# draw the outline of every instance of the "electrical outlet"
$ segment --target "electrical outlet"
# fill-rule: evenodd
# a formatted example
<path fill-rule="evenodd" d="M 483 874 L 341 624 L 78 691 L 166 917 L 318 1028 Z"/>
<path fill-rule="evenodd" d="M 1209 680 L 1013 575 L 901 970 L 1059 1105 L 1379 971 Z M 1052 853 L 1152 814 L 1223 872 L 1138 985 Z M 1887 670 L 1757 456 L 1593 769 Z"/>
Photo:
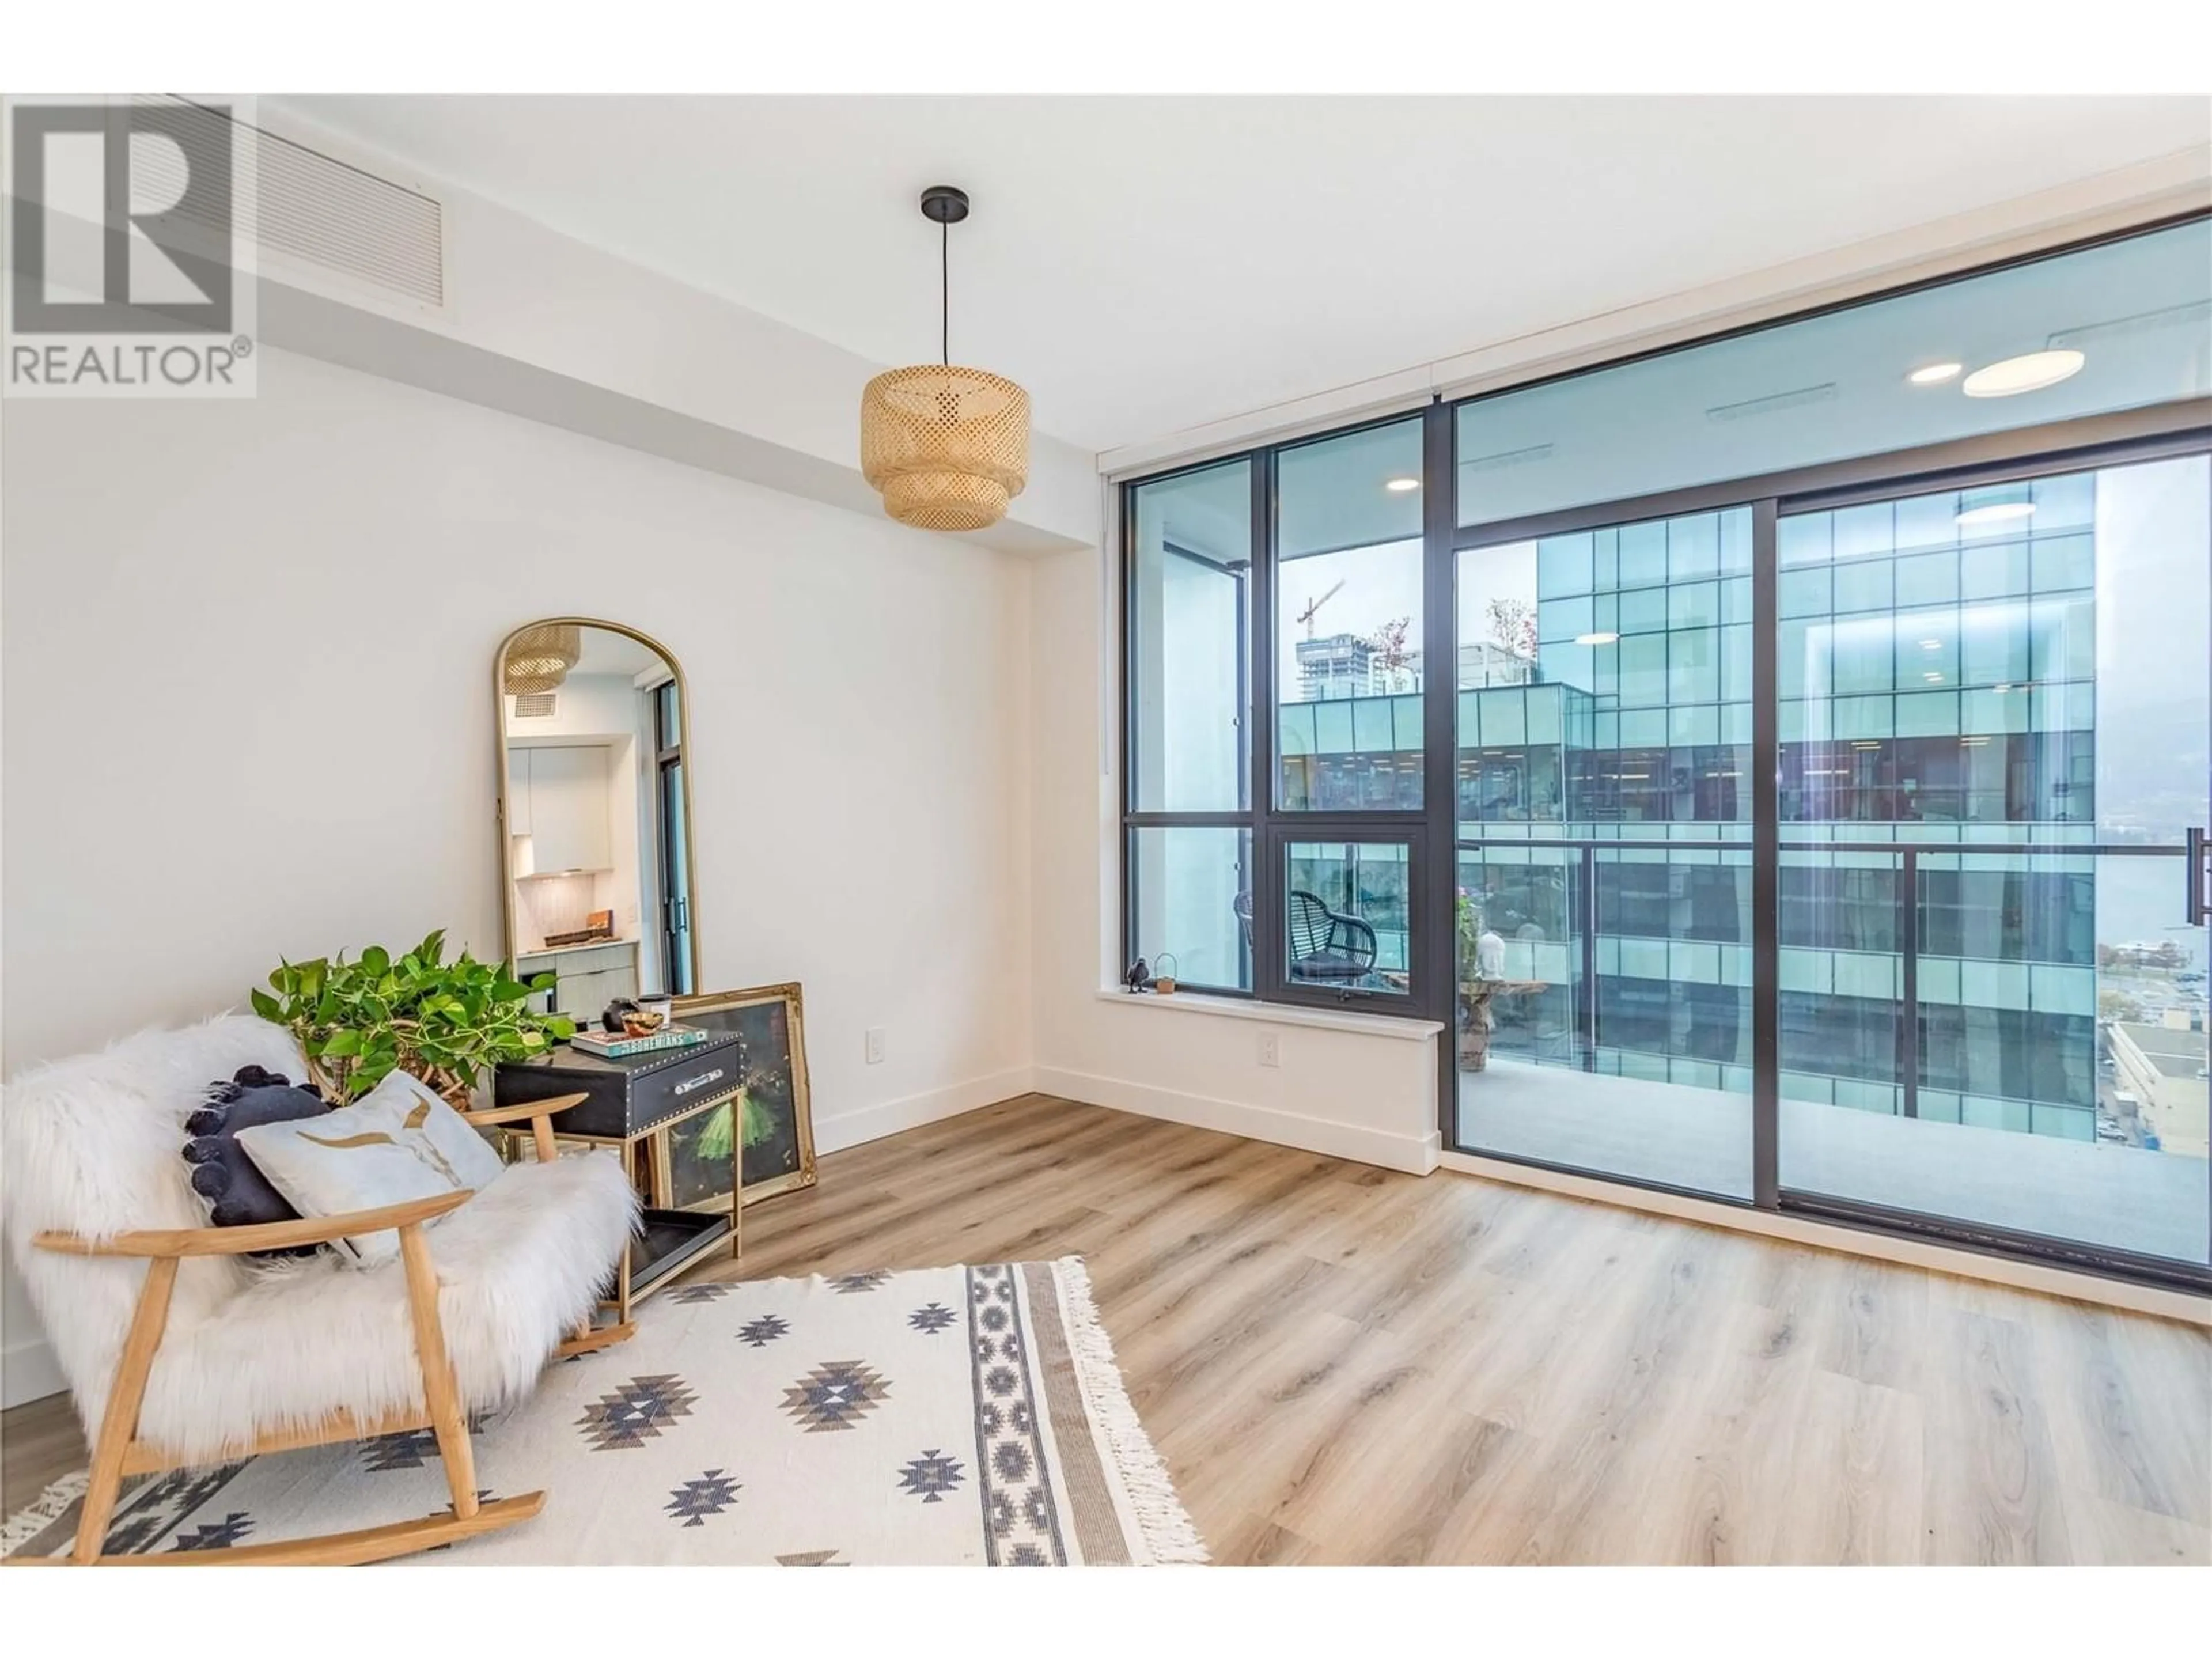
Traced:
<path fill-rule="evenodd" d="M 882 1063 L 885 1057 L 885 1033 L 884 1028 L 869 1028 L 865 1034 L 866 1063 L 872 1065 Z"/>
<path fill-rule="evenodd" d="M 1258 1062 L 1262 1067 L 1279 1067 L 1280 1063 L 1279 1038 L 1278 1032 L 1264 1030 L 1258 1036 Z"/>

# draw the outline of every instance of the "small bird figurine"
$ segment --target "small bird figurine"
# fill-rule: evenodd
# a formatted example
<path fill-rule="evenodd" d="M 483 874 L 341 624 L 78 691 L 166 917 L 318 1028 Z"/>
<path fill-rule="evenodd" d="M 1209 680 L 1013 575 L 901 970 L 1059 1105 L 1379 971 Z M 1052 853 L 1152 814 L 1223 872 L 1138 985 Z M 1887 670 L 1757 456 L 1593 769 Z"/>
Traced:
<path fill-rule="evenodd" d="M 1140 957 L 1129 967 L 1123 978 L 1123 983 L 1132 992 L 1144 991 L 1148 987 L 1150 981 L 1148 963 Z"/>

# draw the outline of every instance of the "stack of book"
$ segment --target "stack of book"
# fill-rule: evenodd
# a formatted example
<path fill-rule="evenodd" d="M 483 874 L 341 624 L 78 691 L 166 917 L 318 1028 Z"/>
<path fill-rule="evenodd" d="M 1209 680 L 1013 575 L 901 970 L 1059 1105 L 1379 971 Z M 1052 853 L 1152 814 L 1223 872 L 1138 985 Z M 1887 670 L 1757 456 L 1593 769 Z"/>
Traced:
<path fill-rule="evenodd" d="M 580 1029 L 568 1041 L 573 1048 L 600 1058 L 618 1058 L 653 1051 L 682 1048 L 706 1041 L 709 1034 L 703 1030 L 672 1024 L 654 1032 L 636 1036 Z"/>

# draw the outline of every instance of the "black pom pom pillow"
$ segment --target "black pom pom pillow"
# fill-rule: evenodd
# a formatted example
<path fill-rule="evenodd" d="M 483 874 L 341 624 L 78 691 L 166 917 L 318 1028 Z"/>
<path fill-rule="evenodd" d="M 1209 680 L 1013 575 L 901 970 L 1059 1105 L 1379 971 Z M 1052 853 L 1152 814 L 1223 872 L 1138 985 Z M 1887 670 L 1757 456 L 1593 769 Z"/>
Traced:
<path fill-rule="evenodd" d="M 294 1087 L 285 1077 L 252 1065 L 240 1069 L 230 1082 L 212 1086 L 206 1103 L 191 1114 L 185 1126 L 191 1137 L 182 1148 L 185 1160 L 192 1166 L 191 1185 L 209 1205 L 210 1222 L 220 1228 L 298 1219 L 297 1212 L 264 1177 L 234 1139 L 240 1131 L 256 1126 L 320 1115 L 332 1109 L 313 1085 Z"/>

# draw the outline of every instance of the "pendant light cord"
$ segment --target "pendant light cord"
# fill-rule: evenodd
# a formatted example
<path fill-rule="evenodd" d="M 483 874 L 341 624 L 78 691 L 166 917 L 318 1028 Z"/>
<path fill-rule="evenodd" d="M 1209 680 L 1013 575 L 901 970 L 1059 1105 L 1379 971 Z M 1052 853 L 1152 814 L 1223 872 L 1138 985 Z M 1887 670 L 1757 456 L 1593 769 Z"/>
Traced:
<path fill-rule="evenodd" d="M 949 367 L 949 223 L 940 222 L 941 249 L 940 292 L 941 295 L 941 361 L 944 366 Z"/>

